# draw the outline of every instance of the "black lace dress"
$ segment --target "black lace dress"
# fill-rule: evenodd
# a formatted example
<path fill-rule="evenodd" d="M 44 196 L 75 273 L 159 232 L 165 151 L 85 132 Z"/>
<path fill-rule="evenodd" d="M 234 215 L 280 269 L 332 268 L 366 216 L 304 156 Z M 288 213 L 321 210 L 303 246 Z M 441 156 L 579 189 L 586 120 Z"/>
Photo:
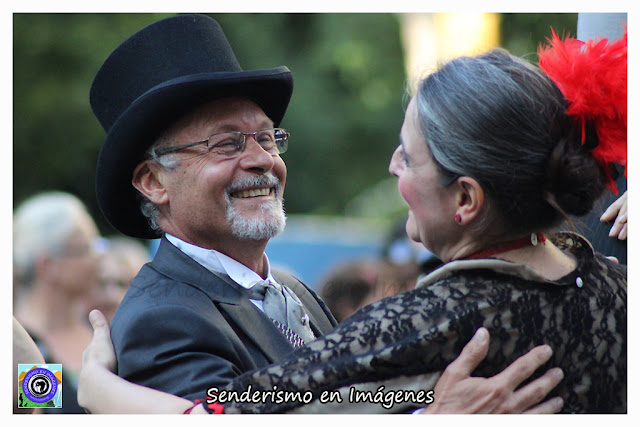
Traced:
<path fill-rule="evenodd" d="M 617 265 L 594 253 L 588 242 L 575 234 L 561 233 L 551 239 L 558 247 L 573 254 L 578 261 L 578 268 L 572 273 L 554 282 L 545 280 L 529 267 L 495 259 L 450 262 L 419 282 L 416 289 L 380 301 L 364 308 L 346 320 L 331 333 L 297 350 L 281 363 L 241 376 L 225 390 L 211 390 L 220 401 L 224 399 L 225 413 L 259 413 L 282 412 L 305 413 L 359 413 L 406 412 L 427 405 L 433 396 L 429 394 L 443 370 L 454 359 L 480 326 L 488 327 L 491 337 L 490 349 L 486 360 L 474 371 L 473 376 L 492 376 L 536 345 L 547 343 L 555 350 L 551 360 L 535 373 L 536 378 L 555 365 L 563 369 L 565 378 L 549 396 L 560 395 L 565 401 L 563 413 L 626 413 L 627 364 L 626 267 Z"/>

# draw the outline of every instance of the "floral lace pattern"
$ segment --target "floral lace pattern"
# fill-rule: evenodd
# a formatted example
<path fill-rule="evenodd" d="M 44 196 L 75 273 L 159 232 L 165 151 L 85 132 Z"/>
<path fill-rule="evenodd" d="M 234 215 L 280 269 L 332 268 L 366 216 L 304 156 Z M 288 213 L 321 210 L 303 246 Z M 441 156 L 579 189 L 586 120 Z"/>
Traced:
<path fill-rule="evenodd" d="M 405 412 L 427 404 L 405 397 L 390 396 L 392 391 L 427 391 L 433 388 L 440 374 L 457 355 L 480 326 L 488 327 L 491 337 L 489 355 L 474 372 L 473 376 L 491 376 L 501 371 L 518 357 L 540 344 L 549 344 L 554 351 L 552 358 L 534 374 L 536 378 L 555 365 L 563 369 L 566 378 L 547 397 L 561 395 L 565 402 L 562 413 L 601 413 L 626 412 L 627 364 L 626 267 L 613 264 L 600 255 L 594 255 L 589 243 L 575 234 L 563 233 L 552 238 L 555 245 L 573 254 L 579 262 L 573 273 L 554 282 L 546 281 L 512 263 L 492 260 L 481 261 L 464 261 L 420 282 L 417 288 L 367 306 L 346 320 L 329 334 L 295 351 L 281 363 L 241 376 L 231 383 L 228 390 L 262 392 L 262 402 L 237 400 L 225 404 L 225 412 L 264 413 L 274 412 L 343 413 Z M 287 401 L 274 391 L 299 392 Z M 357 403 L 352 393 L 371 392 Z"/>

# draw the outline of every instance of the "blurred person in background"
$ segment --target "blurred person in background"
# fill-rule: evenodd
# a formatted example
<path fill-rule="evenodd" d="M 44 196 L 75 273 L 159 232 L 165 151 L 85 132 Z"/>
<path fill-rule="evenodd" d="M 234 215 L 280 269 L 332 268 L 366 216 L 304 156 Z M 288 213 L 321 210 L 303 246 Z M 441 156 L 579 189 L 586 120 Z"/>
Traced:
<path fill-rule="evenodd" d="M 320 282 L 318 286 L 319 294 L 325 302 L 338 322 L 340 323 L 349 316 L 363 306 L 375 291 L 377 286 L 380 266 L 377 260 L 363 259 L 357 259 L 339 264 L 329 270 L 326 275 Z"/>
<path fill-rule="evenodd" d="M 75 393 L 78 373 L 82 364 L 82 353 L 91 340 L 92 334 L 85 317 L 85 303 L 98 284 L 99 255 L 96 249 L 98 230 L 92 218 L 81 201 L 73 195 L 62 192 L 45 192 L 27 199 L 15 209 L 13 219 L 13 258 L 18 287 L 23 288 L 17 290 L 18 298 L 14 307 L 14 315 L 37 344 L 45 360 L 49 363 L 62 363 L 64 371 L 63 409 L 51 409 L 51 413 L 85 413 L 77 404 Z"/>
<path fill-rule="evenodd" d="M 373 290 L 364 301 L 361 307 L 383 299 L 415 288 L 417 282 L 421 274 L 421 265 L 414 261 L 407 261 L 402 263 L 392 262 L 385 258 L 378 260 L 379 275 L 375 286 Z"/>
<path fill-rule="evenodd" d="M 341 263 L 330 269 L 318 285 L 319 293 L 339 323 L 361 308 L 369 304 L 382 299 L 414 288 L 421 273 L 419 264 L 415 261 L 393 262 L 388 258 L 355 259 Z"/>
<path fill-rule="evenodd" d="M 99 309 L 107 318 L 111 322 L 116 311 L 134 277 L 136 276 L 142 266 L 151 260 L 149 252 L 143 244 L 134 239 L 122 236 L 101 239 L 102 253 L 100 264 L 100 282 L 86 303 L 87 307 L 86 312 L 87 316 L 92 309 Z"/>

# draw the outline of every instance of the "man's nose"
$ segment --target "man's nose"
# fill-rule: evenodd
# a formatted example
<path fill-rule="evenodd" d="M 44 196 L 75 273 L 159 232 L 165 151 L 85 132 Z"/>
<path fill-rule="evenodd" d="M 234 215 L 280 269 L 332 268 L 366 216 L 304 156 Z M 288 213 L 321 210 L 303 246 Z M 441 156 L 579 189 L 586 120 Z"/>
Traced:
<path fill-rule="evenodd" d="M 264 173 L 269 171 L 273 168 L 275 161 L 274 156 L 264 150 L 260 144 L 255 139 L 255 135 L 247 135 L 245 141 L 245 148 L 241 156 L 240 163 L 243 168 L 249 170 L 259 170 Z"/>

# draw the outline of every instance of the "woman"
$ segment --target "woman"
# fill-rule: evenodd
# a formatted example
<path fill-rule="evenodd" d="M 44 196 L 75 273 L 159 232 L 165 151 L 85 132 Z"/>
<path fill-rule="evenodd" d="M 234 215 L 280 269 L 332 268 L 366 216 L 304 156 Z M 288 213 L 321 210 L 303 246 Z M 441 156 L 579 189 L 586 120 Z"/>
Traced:
<path fill-rule="evenodd" d="M 595 253 L 582 237 L 569 233 L 545 236 L 567 216 L 586 214 L 611 180 L 609 169 L 611 160 L 626 162 L 626 150 L 615 144 L 626 144 L 626 37 L 625 44 L 608 46 L 605 57 L 610 62 L 624 54 L 625 115 L 617 117 L 624 127 L 624 141 L 611 139 L 616 132 L 603 132 L 601 117 L 575 114 L 575 98 L 566 82 L 557 81 L 502 50 L 453 60 L 421 82 L 407 109 L 400 137 L 401 143 L 392 158 L 389 169 L 398 179 L 398 189 L 410 207 L 406 228 L 409 235 L 446 263 L 421 281 L 415 289 L 369 305 L 353 315 L 332 332 L 293 353 L 282 363 L 240 376 L 225 390 L 209 390 L 208 410 L 217 411 L 225 397 L 224 412 L 332 412 L 353 406 L 357 412 L 406 411 L 414 407 L 409 393 L 429 389 L 479 326 L 491 330 L 492 339 L 487 358 L 473 373 L 488 377 L 505 368 L 509 361 L 541 341 L 555 349 L 548 366 L 559 366 L 566 376 L 553 393 L 564 400 L 563 412 L 626 413 L 626 269 Z M 570 40 L 563 45 L 556 38 L 553 50 L 543 53 L 543 66 L 553 75 L 553 55 L 574 45 Z M 266 400 L 248 402 L 238 394 L 251 389 Z M 575 46 L 574 54 L 587 56 L 599 46 Z M 287 402 L 278 402 L 277 390 L 300 394 Z M 624 157 L 603 159 L 600 154 L 623 153 Z M 603 129 L 618 131 L 608 121 Z M 305 392 L 315 391 L 307 402 Z"/>

